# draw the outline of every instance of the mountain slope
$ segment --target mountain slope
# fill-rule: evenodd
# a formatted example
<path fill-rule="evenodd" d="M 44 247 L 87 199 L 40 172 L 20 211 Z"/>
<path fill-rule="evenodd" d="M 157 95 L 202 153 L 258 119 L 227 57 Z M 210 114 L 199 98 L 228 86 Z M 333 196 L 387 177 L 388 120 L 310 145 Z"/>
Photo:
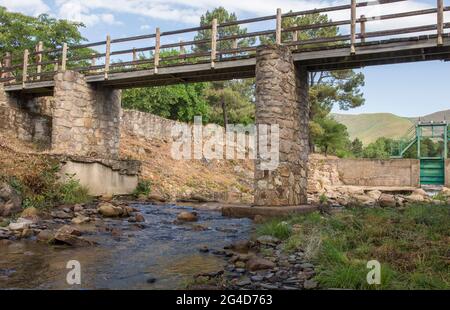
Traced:
<path fill-rule="evenodd" d="M 343 124 L 347 127 L 351 140 L 358 138 L 366 145 L 377 140 L 380 137 L 395 138 L 399 138 L 406 134 L 407 132 L 414 123 L 412 120 L 394 115 L 389 113 L 377 113 L 373 114 L 361 114 L 357 115 L 337 114 L 333 114 L 333 117 L 339 122 Z"/>
<path fill-rule="evenodd" d="M 420 119 L 422 121 L 432 121 L 439 122 L 445 120 L 450 121 L 450 109 L 448 110 L 446 110 L 433 113 L 422 117 L 412 118 L 412 119 L 414 122 L 419 120 Z"/>

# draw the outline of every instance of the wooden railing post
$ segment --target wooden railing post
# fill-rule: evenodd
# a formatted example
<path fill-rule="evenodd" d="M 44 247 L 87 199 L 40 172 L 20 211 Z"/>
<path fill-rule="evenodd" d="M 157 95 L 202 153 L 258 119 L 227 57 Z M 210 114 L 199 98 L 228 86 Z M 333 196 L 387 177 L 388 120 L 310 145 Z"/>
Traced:
<path fill-rule="evenodd" d="M 29 53 L 28 49 L 25 49 L 24 53 L 23 64 L 22 80 L 22 84 L 24 88 L 26 83 L 28 79 L 28 69 Z"/>
<path fill-rule="evenodd" d="M 443 0 L 437 0 L 437 44 L 439 45 L 443 45 L 443 41 L 444 23 L 444 5 Z"/>
<path fill-rule="evenodd" d="M 138 60 L 137 56 L 137 52 L 135 47 L 134 49 L 133 47 L 132 58 L 133 63 L 134 63 Z M 137 65 L 135 64 L 133 64 L 133 68 L 136 69 L 137 67 Z"/>
<path fill-rule="evenodd" d="M 238 52 L 236 51 L 238 48 L 238 40 L 239 39 L 235 38 L 232 40 L 232 44 L 231 48 L 234 50 L 236 50 L 231 54 L 234 56 L 238 54 Z M 234 37 L 235 36 L 239 35 L 237 33 L 233 33 Z"/>
<path fill-rule="evenodd" d="M 68 48 L 67 43 L 63 43 L 62 55 L 61 66 L 61 71 L 64 72 L 66 71 L 67 61 L 67 54 Z"/>
<path fill-rule="evenodd" d="M 60 59 L 56 58 L 54 64 L 54 71 L 57 72 L 58 72 L 59 68 L 59 60 Z"/>
<path fill-rule="evenodd" d="M 297 42 L 298 40 L 299 34 L 298 30 L 294 30 L 296 31 L 293 31 L 292 36 L 292 40 L 293 42 Z M 296 23 L 294 26 L 295 27 L 297 27 Z M 293 47 L 296 48 L 296 45 Z"/>
<path fill-rule="evenodd" d="M 185 55 L 186 53 L 186 51 L 183 43 L 185 43 L 181 40 L 180 39 L 180 43 L 179 50 L 180 56 Z M 181 58 L 181 62 L 180 60 L 181 63 L 185 63 L 185 58 Z"/>
<path fill-rule="evenodd" d="M 356 52 L 355 48 L 356 38 L 356 0 L 351 0 L 351 54 L 355 54 Z"/>
<path fill-rule="evenodd" d="M 361 43 L 365 43 L 366 41 L 365 35 L 366 33 L 366 19 L 365 15 L 361 15 L 360 20 L 360 27 Z"/>
<path fill-rule="evenodd" d="M 10 78 L 12 75 L 11 71 L 12 61 L 12 56 L 10 52 L 7 52 L 3 60 L 3 65 L 6 71 L 8 72 L 4 72 L 1 77 L 2 78 Z"/>
<path fill-rule="evenodd" d="M 110 62 L 111 44 L 111 39 L 110 35 L 107 35 L 106 42 L 105 62 L 105 68 L 104 72 L 105 80 L 108 79 L 108 76 L 110 68 Z"/>
<path fill-rule="evenodd" d="M 217 19 L 213 19 L 212 23 L 211 36 L 211 68 L 213 68 L 215 67 L 215 63 L 217 52 Z"/>
<path fill-rule="evenodd" d="M 282 41 L 282 12 L 280 8 L 277 9 L 276 20 L 276 36 L 275 40 L 277 45 L 281 45 Z"/>
<path fill-rule="evenodd" d="M 154 62 L 154 73 L 157 74 L 160 61 L 160 48 L 161 44 L 160 37 L 160 29 L 158 26 L 156 29 L 155 43 Z"/>
<path fill-rule="evenodd" d="M 41 80 L 42 66 L 41 64 L 43 60 L 43 42 L 41 41 L 37 44 L 36 51 L 39 54 L 36 54 L 36 62 L 38 63 L 37 65 L 36 72 L 38 75 L 36 76 L 36 80 Z"/>

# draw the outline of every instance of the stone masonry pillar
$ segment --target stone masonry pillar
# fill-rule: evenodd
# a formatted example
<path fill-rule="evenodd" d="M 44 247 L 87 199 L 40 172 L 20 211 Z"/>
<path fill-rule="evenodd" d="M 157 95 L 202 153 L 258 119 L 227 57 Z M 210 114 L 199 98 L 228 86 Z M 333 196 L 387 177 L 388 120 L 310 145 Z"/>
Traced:
<path fill-rule="evenodd" d="M 117 158 L 119 151 L 121 108 L 121 91 L 102 87 L 97 85 L 88 84 L 82 74 L 71 71 L 59 72 L 55 77 L 54 102 L 52 137 L 52 151 L 65 154 L 106 158 Z"/>
<path fill-rule="evenodd" d="M 306 69 L 298 67 L 294 64 L 292 55 L 288 47 L 280 46 L 268 46 L 257 49 L 256 78 L 256 124 L 279 124 L 279 166 L 274 170 L 265 170 L 260 167 L 261 160 L 259 146 L 255 170 L 255 206 L 293 206 L 307 203 L 307 167 L 309 151 L 309 115 L 308 92 L 308 75 Z"/>

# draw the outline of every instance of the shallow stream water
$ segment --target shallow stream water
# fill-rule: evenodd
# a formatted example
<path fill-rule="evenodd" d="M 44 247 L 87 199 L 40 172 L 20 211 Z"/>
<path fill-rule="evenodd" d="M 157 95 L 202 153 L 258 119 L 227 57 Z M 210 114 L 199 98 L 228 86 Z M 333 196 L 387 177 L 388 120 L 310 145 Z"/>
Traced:
<path fill-rule="evenodd" d="M 110 231 L 103 231 L 95 224 L 80 226 L 84 237 L 98 242 L 99 246 L 78 248 L 49 246 L 32 241 L 19 241 L 7 246 L 0 247 L 0 288 L 5 289 L 17 288 L 34 289 L 181 289 L 194 274 L 219 271 L 224 265 L 226 260 L 210 253 L 201 253 L 198 249 L 205 246 L 211 250 L 221 250 L 226 244 L 249 237 L 251 230 L 251 221 L 247 219 L 234 219 L 222 217 L 220 212 L 201 210 L 195 210 L 199 216 L 199 222 L 179 225 L 173 223 L 180 211 L 193 211 L 191 207 L 171 206 L 159 206 L 139 204 L 134 206 L 146 217 L 145 229 L 136 229 L 134 224 L 124 219 L 105 219 L 104 225 L 123 232 L 119 237 L 113 237 Z M 67 285 L 66 277 L 69 270 L 65 266 L 69 260 L 78 260 L 81 265 L 81 285 Z M 198 231 L 198 225 L 208 228 L 203 231 Z"/>

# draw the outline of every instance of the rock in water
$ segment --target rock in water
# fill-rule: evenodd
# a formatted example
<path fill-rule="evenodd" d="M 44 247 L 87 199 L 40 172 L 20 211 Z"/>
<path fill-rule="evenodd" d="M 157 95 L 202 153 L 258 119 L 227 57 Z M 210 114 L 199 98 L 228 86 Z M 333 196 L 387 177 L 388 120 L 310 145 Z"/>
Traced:
<path fill-rule="evenodd" d="M 83 234 L 79 230 L 73 227 L 68 225 L 65 225 L 58 229 L 57 234 L 64 234 L 76 236 L 80 236 Z"/>
<path fill-rule="evenodd" d="M 271 269 L 275 267 L 275 265 L 273 262 L 263 258 L 257 257 L 256 256 L 251 258 L 247 261 L 246 268 L 251 271 L 256 271 L 260 270 Z"/>
<path fill-rule="evenodd" d="M 10 223 L 8 227 L 11 230 L 23 230 L 30 227 L 31 224 L 33 224 L 33 221 L 27 219 L 21 218 L 20 218 L 14 223 Z"/>
<path fill-rule="evenodd" d="M 48 242 L 54 238 L 53 233 L 51 230 L 41 230 L 37 236 L 37 240 L 43 242 Z"/>
<path fill-rule="evenodd" d="M 97 209 L 100 214 L 105 217 L 118 217 L 122 215 L 123 214 L 123 210 L 121 207 L 117 207 L 107 202 L 103 202 L 98 205 Z"/>
<path fill-rule="evenodd" d="M 8 217 L 17 213 L 21 211 L 22 200 L 21 196 L 17 192 L 17 191 L 8 184 L 3 182 L 4 183 L 0 183 L 0 216 Z"/>
<path fill-rule="evenodd" d="M 198 220 L 198 217 L 196 212 L 180 212 L 182 213 L 178 214 L 177 218 L 179 221 L 190 222 L 194 222 Z"/>
<path fill-rule="evenodd" d="M 95 243 L 91 241 L 87 240 L 83 238 L 72 235 L 61 233 L 57 233 L 54 238 L 53 243 L 58 244 L 63 244 L 73 246 L 81 246 L 79 247 L 86 246 L 91 246 L 95 245 Z"/>
<path fill-rule="evenodd" d="M 54 218 L 59 219 L 68 219 L 72 218 L 72 216 L 66 212 L 61 210 L 59 211 L 57 211 L 51 212 L 51 216 Z"/>
<path fill-rule="evenodd" d="M 72 223 L 76 225 L 80 225 L 86 223 L 88 223 L 90 220 L 90 218 L 82 215 L 81 215 L 77 216 L 78 217 L 72 219 Z"/>
<path fill-rule="evenodd" d="M 138 212 L 135 216 L 136 223 L 137 222 L 145 222 L 145 219 L 143 215 L 139 213 Z"/>

